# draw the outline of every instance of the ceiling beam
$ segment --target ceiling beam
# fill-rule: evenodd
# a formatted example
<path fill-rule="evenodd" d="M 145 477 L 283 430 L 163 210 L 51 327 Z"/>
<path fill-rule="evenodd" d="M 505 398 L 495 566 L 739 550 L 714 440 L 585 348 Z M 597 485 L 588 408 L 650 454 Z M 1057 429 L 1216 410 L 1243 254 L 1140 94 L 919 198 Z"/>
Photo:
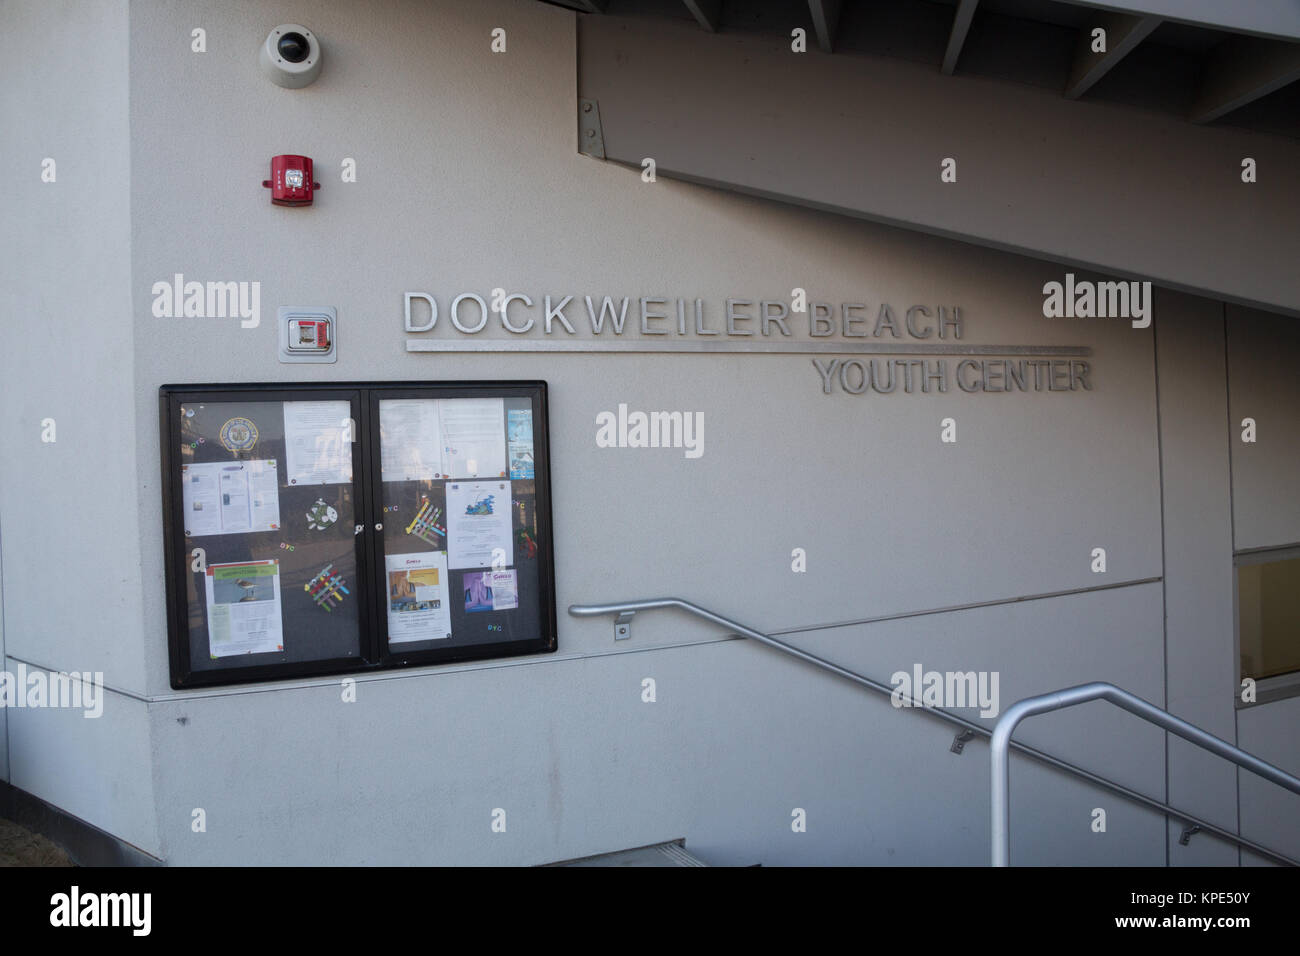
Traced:
<path fill-rule="evenodd" d="M 978 0 L 960 0 L 955 12 L 948 42 L 941 69 L 943 74 L 950 75 L 954 72 L 955 67 L 968 33 Z"/>
<path fill-rule="evenodd" d="M 1094 20 L 1079 31 L 1071 73 L 1064 90 L 1065 98 L 1078 99 L 1162 23 L 1160 18 L 1147 16 L 1143 17 L 1098 10 Z M 1093 30 L 1099 27 L 1105 31 L 1105 52 L 1093 52 Z"/>
<path fill-rule="evenodd" d="M 722 0 L 683 0 L 686 7 L 702 28 L 710 32 L 719 32 L 721 25 Z"/>
<path fill-rule="evenodd" d="M 1300 39 L 1300 5 L 1293 0 L 1064 0 L 1074 6 L 1107 9 L 1139 16 L 1152 16 L 1165 20 L 1228 33 L 1254 35 L 1290 40 Z"/>
<path fill-rule="evenodd" d="M 808 0 L 810 13 L 814 24 L 815 31 L 820 49 L 824 52 L 829 53 L 833 52 L 833 42 L 835 33 L 838 26 L 842 5 L 841 0 Z"/>
<path fill-rule="evenodd" d="M 1195 123 L 1207 123 L 1300 79 L 1300 43 L 1237 36 L 1224 41 L 1209 52 L 1202 74 L 1202 79 L 1195 105 L 1189 118 Z"/>
<path fill-rule="evenodd" d="M 605 12 L 607 0 L 561 0 L 566 4 L 582 12 L 600 14 Z"/>

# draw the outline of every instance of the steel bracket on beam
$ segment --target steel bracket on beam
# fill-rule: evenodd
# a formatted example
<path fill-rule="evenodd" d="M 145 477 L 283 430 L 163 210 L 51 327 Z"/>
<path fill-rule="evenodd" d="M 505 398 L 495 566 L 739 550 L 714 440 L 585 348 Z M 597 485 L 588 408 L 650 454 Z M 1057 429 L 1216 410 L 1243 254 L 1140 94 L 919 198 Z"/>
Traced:
<path fill-rule="evenodd" d="M 615 640 L 625 640 L 631 638 L 630 627 L 630 623 L 635 614 L 635 611 L 623 611 L 618 614 L 615 619 Z"/>
<path fill-rule="evenodd" d="M 967 36 L 978 0 L 959 0 L 955 12 L 945 53 L 941 67 L 941 72 L 946 75 L 951 75 L 954 70 Z"/>
<path fill-rule="evenodd" d="M 832 53 L 835 35 L 840 17 L 842 4 L 842 0 L 809 0 L 809 9 L 820 49 L 826 53 Z"/>
<path fill-rule="evenodd" d="M 722 0 L 682 0 L 689 12 L 704 30 L 717 33 L 720 29 L 722 21 Z"/>
<path fill-rule="evenodd" d="M 596 101 L 580 98 L 578 105 L 578 133 L 579 137 L 578 150 L 581 154 L 604 160 L 606 157 L 598 105 Z"/>
<path fill-rule="evenodd" d="M 975 737 L 975 733 L 972 730 L 966 729 L 955 735 L 950 748 L 951 752 L 959 755 L 963 753 L 964 747 L 966 743 Z"/>
<path fill-rule="evenodd" d="M 1078 99 L 1094 85 L 1156 29 L 1162 22 L 1159 18 L 1148 16 L 1143 17 L 1114 13 L 1101 13 L 1095 26 L 1103 29 L 1109 49 L 1103 53 L 1092 53 L 1092 25 L 1079 31 L 1074 60 L 1063 95 L 1070 99 Z"/>

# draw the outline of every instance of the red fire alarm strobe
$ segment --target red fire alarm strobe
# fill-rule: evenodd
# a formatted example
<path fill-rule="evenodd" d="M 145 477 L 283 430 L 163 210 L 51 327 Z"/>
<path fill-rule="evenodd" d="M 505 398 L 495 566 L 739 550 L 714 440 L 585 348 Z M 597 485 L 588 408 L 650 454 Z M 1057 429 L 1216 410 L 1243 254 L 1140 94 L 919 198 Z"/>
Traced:
<path fill-rule="evenodd" d="M 271 159 L 271 179 L 263 181 L 263 187 L 272 188 L 272 204 L 294 206 L 311 205 L 313 200 L 313 191 L 321 188 L 320 184 L 313 182 L 313 163 L 310 157 L 295 155 L 279 155 Z"/>

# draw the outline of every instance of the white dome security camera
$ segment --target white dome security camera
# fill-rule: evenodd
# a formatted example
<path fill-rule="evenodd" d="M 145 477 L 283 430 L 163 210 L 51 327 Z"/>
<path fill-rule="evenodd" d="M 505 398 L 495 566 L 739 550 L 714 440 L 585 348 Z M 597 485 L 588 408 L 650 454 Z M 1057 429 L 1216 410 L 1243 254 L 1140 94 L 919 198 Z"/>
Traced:
<path fill-rule="evenodd" d="M 302 88 L 316 81 L 321 69 L 322 55 L 320 43 L 312 32 L 300 24 L 281 24 L 270 32 L 260 50 L 259 63 L 262 70 L 273 83 L 285 88 Z"/>

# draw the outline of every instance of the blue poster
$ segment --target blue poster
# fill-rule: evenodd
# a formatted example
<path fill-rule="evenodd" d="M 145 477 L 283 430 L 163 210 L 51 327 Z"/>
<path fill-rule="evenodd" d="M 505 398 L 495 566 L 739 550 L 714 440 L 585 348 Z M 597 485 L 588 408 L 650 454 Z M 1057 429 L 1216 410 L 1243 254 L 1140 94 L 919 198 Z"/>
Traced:
<path fill-rule="evenodd" d="M 509 475 L 511 479 L 524 478 L 535 478 L 533 450 L 532 415 L 531 409 L 510 409 L 507 414 L 507 428 L 509 463 Z"/>

